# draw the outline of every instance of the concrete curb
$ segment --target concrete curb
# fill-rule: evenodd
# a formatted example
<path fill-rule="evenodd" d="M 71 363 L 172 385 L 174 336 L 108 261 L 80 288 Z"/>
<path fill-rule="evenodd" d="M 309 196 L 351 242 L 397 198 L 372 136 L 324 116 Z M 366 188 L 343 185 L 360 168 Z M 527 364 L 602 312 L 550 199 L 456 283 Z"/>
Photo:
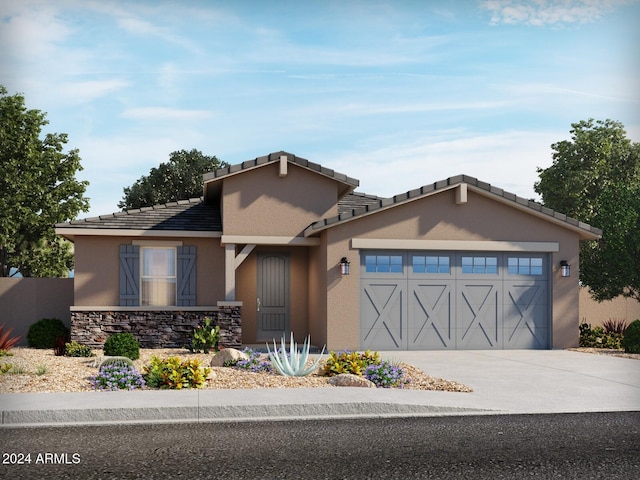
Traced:
<path fill-rule="evenodd" d="M 394 416 L 410 417 L 417 416 L 465 415 L 474 414 L 500 413 L 468 408 L 376 403 L 334 403 L 330 404 L 253 405 L 205 407 L 174 407 L 87 409 L 2 411 L 1 427 L 90 424 L 123 423 L 159 423 L 182 422 L 186 423 L 261 420 L 323 419 L 332 418 L 380 418 Z"/>

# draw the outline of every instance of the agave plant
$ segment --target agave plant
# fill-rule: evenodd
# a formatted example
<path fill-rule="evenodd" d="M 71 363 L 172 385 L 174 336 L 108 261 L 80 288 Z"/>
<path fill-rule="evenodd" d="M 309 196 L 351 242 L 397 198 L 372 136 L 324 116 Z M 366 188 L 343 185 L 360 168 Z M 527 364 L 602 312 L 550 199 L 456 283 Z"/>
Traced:
<path fill-rule="evenodd" d="M 279 373 L 284 376 L 305 376 L 315 370 L 323 357 L 325 346 L 316 361 L 310 366 L 305 368 L 309 356 L 310 336 L 306 337 L 301 351 L 298 351 L 298 346 L 294 341 L 293 331 L 290 338 L 289 352 L 287 352 L 285 339 L 284 335 L 281 340 L 281 347 L 277 349 L 275 340 L 273 340 L 273 345 L 274 349 L 272 353 L 268 344 L 266 344 L 270 361 Z"/>

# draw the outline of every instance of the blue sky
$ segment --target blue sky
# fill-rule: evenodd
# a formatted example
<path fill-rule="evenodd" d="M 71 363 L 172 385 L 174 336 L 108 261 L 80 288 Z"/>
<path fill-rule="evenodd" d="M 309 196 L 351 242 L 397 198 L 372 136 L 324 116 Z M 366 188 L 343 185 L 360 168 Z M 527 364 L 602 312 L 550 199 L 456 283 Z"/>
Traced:
<path fill-rule="evenodd" d="M 527 198 L 535 198 L 536 168 L 551 165 L 551 143 L 568 138 L 571 123 L 587 118 L 622 121 L 631 139 L 640 142 L 640 4 L 639 0 L 337 1 L 184 1 L 0 0 L 0 81 L 11 93 L 24 93 L 28 107 L 44 110 L 50 123 L 43 131 L 69 134 L 68 148 L 79 148 L 84 169 L 77 177 L 88 181 L 91 210 L 80 217 L 116 212 L 124 188 L 168 158 L 171 151 L 195 148 L 233 164 L 283 149 L 361 180 L 359 191 L 388 197 L 460 173 L 471 175 Z"/>

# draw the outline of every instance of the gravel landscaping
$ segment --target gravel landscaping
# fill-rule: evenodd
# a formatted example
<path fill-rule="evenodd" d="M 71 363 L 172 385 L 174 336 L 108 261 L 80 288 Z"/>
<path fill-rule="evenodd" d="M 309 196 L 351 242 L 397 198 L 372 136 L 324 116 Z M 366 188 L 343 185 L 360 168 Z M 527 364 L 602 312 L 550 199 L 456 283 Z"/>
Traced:
<path fill-rule="evenodd" d="M 13 364 L 13 370 L 0 376 L 0 393 L 55 392 L 67 392 L 94 391 L 88 378 L 97 373 L 96 359 L 103 355 L 101 350 L 95 350 L 96 357 L 90 358 L 55 356 L 52 350 L 46 350 L 16 347 L 9 352 L 14 355 L 0 357 L 0 365 Z M 329 377 L 313 374 L 303 377 L 287 377 L 271 373 L 256 373 L 224 367 L 211 367 L 211 373 L 204 389 L 249 389 L 270 388 L 323 387 L 340 388 L 331 386 L 328 382 Z M 401 366 L 411 381 L 404 389 L 435 390 L 457 392 L 471 392 L 470 388 L 457 382 L 432 377 L 414 366 L 402 363 Z M 209 366 L 213 354 L 194 354 L 182 349 L 140 349 L 140 359 L 134 362 L 137 369 L 141 372 L 153 355 L 163 358 L 175 356 L 185 359 L 200 359 L 203 366 Z"/>
<path fill-rule="evenodd" d="M 626 353 L 622 350 L 599 348 L 594 348 L 581 347 L 577 348 L 570 348 L 569 351 L 575 351 L 579 352 L 586 353 L 616 357 L 633 359 L 640 360 L 640 354 Z"/>

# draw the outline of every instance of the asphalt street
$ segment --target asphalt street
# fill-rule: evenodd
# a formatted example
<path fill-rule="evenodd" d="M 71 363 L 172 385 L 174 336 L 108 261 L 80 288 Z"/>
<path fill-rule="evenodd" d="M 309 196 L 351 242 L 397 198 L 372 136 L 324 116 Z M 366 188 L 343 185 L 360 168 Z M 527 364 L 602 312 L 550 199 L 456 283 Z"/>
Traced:
<path fill-rule="evenodd" d="M 640 479 L 640 412 L 595 413 L 504 415 L 309 420 L 144 424 L 4 428 L 0 430 L 1 478 L 22 479 L 170 479 L 179 478 L 202 479 L 419 479 L 436 478 L 459 479 L 539 478 L 588 479 Z"/>

